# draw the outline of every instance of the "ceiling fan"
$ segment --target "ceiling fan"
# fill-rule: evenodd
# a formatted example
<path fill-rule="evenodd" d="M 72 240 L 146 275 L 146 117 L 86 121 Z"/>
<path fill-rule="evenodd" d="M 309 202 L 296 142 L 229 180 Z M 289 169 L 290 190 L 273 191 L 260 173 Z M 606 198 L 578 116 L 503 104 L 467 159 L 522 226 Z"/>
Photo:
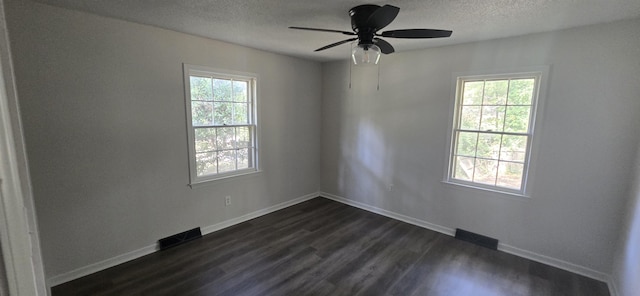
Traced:
<path fill-rule="evenodd" d="M 355 57 L 357 49 L 362 54 L 366 54 L 370 50 L 376 51 L 379 59 L 379 52 L 386 54 L 393 53 L 395 50 L 391 44 L 378 37 L 397 38 L 408 38 L 412 39 L 427 38 L 439 38 L 451 36 L 452 31 L 448 30 L 422 29 L 408 29 L 384 31 L 379 35 L 378 31 L 390 24 L 395 19 L 399 12 L 400 8 L 390 5 L 381 6 L 377 5 L 368 4 L 354 7 L 349 10 L 353 32 L 337 30 L 302 27 L 288 27 L 294 29 L 338 33 L 358 37 L 349 38 L 317 49 L 314 51 L 322 51 L 339 45 L 357 40 L 358 44 L 353 53 L 354 63 L 358 63 Z"/>

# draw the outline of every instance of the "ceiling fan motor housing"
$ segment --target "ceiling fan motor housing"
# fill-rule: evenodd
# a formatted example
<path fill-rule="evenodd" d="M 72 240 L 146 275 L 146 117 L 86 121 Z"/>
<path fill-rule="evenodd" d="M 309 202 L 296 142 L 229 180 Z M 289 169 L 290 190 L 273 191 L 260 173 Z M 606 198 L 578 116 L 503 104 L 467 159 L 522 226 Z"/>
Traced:
<path fill-rule="evenodd" d="M 374 44 L 373 40 L 375 32 L 377 31 L 377 28 L 369 27 L 367 24 L 370 17 L 376 10 L 381 7 L 377 5 L 368 4 L 356 6 L 349 10 L 349 14 L 351 18 L 351 23 L 353 31 L 358 35 L 359 42 L 357 43 L 360 45 L 372 45 Z"/>

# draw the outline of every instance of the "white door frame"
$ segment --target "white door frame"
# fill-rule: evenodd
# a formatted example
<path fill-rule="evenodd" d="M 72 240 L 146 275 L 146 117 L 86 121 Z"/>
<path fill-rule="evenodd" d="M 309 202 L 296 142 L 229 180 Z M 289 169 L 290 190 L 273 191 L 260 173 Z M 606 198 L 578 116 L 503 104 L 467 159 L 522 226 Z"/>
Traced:
<path fill-rule="evenodd" d="M 0 241 L 4 262 L 0 264 L 5 264 L 9 294 L 19 296 L 36 295 L 41 296 L 49 294 L 45 282 L 35 214 L 28 169 L 18 103 L 15 88 L 13 70 L 4 8 L 5 0 L 0 0 L 0 170 Z"/>

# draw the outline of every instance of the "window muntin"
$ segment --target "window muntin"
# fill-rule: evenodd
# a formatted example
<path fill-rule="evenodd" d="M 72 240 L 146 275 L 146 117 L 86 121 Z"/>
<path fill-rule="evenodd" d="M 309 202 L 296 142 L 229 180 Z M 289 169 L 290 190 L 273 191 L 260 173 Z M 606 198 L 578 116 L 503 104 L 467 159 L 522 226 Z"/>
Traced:
<path fill-rule="evenodd" d="M 457 81 L 456 100 L 452 137 L 452 143 L 448 170 L 447 181 L 458 184 L 523 195 L 525 190 L 529 164 L 529 157 L 532 144 L 533 131 L 538 91 L 541 73 L 524 73 L 520 74 L 459 77 Z"/>
<path fill-rule="evenodd" d="M 257 171 L 257 130 L 255 109 L 256 83 L 256 76 L 231 74 L 195 66 L 185 65 L 185 95 L 187 103 L 187 120 L 189 128 L 190 168 L 191 183 L 196 183 L 248 173 Z"/>

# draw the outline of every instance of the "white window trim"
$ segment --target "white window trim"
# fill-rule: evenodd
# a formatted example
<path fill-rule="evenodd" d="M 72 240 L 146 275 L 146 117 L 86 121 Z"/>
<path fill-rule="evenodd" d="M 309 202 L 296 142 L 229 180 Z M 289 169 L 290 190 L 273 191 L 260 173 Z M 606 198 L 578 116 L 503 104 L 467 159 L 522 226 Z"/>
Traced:
<path fill-rule="evenodd" d="M 260 163 L 260 151 L 259 147 L 260 139 L 260 129 L 258 109 L 258 75 L 254 73 L 248 73 L 188 64 L 183 64 L 184 89 L 186 116 L 186 121 L 188 140 L 189 174 L 190 181 L 189 186 L 192 187 L 211 182 L 229 180 L 230 178 L 256 174 L 261 172 Z M 216 77 L 241 80 L 249 80 L 252 99 L 252 108 L 251 112 L 252 120 L 252 124 L 255 130 L 254 143 L 253 167 L 219 174 L 203 176 L 197 176 L 196 169 L 195 130 L 192 124 L 191 96 L 190 83 L 190 76 L 199 74 L 204 76 L 215 75 Z"/>
<path fill-rule="evenodd" d="M 550 66 L 546 65 L 512 69 L 504 69 L 484 70 L 464 72 L 457 72 L 452 74 L 452 101 L 451 99 L 447 139 L 447 145 L 443 183 L 501 194 L 508 196 L 523 197 L 529 198 L 531 195 L 531 188 L 534 178 L 536 161 L 538 157 L 542 127 L 544 121 L 543 114 L 547 93 L 547 88 Z M 452 156 L 455 148 L 455 126 L 459 115 L 456 111 L 460 103 L 458 99 L 460 94 L 461 88 L 459 81 L 464 80 L 481 79 L 485 79 L 489 78 L 493 79 L 508 78 L 531 77 L 536 76 L 537 80 L 537 84 L 534 88 L 534 94 L 528 134 L 530 134 L 530 140 L 527 146 L 527 152 L 523 172 L 522 190 L 518 190 L 502 187 L 466 181 L 452 178 L 453 158 Z"/>

